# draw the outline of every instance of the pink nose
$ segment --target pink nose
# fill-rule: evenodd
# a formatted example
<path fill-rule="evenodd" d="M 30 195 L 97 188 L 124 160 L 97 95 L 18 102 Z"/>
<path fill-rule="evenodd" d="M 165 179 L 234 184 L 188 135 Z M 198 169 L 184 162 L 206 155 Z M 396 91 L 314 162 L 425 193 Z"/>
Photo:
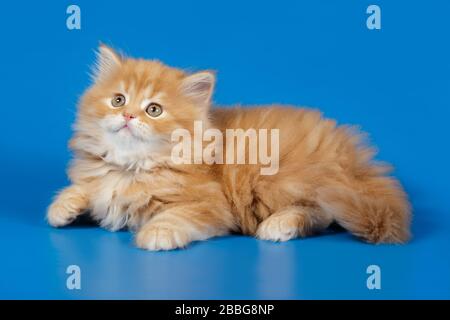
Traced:
<path fill-rule="evenodd" d="M 124 111 L 123 116 L 126 120 L 126 121 L 130 121 L 130 120 L 135 118 L 135 115 L 125 112 Z"/>

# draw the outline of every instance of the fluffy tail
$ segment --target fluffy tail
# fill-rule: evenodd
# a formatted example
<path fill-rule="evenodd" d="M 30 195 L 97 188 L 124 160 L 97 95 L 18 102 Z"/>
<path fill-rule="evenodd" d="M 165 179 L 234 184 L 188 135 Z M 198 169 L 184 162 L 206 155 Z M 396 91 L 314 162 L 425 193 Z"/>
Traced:
<path fill-rule="evenodd" d="M 353 234 L 371 243 L 406 243 L 410 238 L 411 209 L 405 193 L 398 182 L 392 178 L 388 177 L 372 177 L 350 187 L 339 185 L 331 187 L 323 188 L 318 191 L 318 201 L 323 210 L 332 216 L 336 222 Z"/>

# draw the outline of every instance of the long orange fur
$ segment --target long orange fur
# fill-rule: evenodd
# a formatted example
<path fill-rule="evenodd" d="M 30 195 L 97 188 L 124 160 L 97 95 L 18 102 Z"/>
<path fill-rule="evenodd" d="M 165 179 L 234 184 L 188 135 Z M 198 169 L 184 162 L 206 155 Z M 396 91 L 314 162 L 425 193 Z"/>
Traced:
<path fill-rule="evenodd" d="M 187 246 L 190 242 L 234 232 L 252 235 L 265 240 L 284 241 L 297 237 L 304 237 L 325 229 L 334 221 L 356 236 L 370 243 L 405 243 L 410 237 L 410 206 L 406 195 L 398 181 L 388 175 L 389 167 L 373 162 L 374 151 L 365 145 L 359 133 L 350 127 L 337 126 L 335 121 L 324 119 L 318 111 L 286 106 L 274 106 L 247 108 L 214 108 L 209 105 L 214 86 L 214 75 L 208 71 L 191 75 L 156 61 L 139 60 L 122 57 L 106 46 L 100 46 L 98 64 L 94 72 L 94 83 L 81 98 L 73 137 L 70 144 L 75 156 L 69 168 L 69 176 L 72 184 L 61 191 L 49 208 L 47 218 L 50 224 L 56 227 L 67 225 L 83 212 L 88 211 L 104 227 L 115 230 L 125 227 L 136 230 L 136 246 L 150 250 L 167 250 Z M 192 133 L 194 120 L 202 120 L 206 127 L 221 129 L 252 128 L 280 129 L 279 170 L 276 175 L 260 175 L 260 165 L 216 164 L 175 165 L 170 158 L 171 147 L 170 134 L 174 129 L 185 128 Z M 108 116 L 120 118 L 124 114 L 133 115 L 140 136 L 136 145 L 132 137 L 116 136 L 99 125 Z M 146 99 L 155 99 L 167 114 L 160 119 L 146 116 L 141 104 Z M 112 108 L 106 104 L 118 91 L 125 91 L 129 101 L 123 108 Z M 147 142 L 144 132 L 152 132 Z"/>

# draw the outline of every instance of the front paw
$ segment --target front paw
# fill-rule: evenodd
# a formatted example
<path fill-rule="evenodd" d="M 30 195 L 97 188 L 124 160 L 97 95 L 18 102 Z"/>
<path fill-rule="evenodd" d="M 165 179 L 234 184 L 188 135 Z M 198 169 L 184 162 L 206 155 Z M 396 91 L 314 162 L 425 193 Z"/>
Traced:
<path fill-rule="evenodd" d="M 61 227 L 69 224 L 79 215 L 79 211 L 75 210 L 68 205 L 61 202 L 57 200 L 57 201 L 53 202 L 48 209 L 47 216 L 47 220 L 50 225 L 54 227 Z"/>
<path fill-rule="evenodd" d="M 185 247 L 189 242 L 188 238 L 187 233 L 179 229 L 176 229 L 169 226 L 158 226 L 157 224 L 153 225 L 149 225 L 145 226 L 137 233 L 136 238 L 136 245 L 141 248 L 153 251 L 168 250 Z"/>

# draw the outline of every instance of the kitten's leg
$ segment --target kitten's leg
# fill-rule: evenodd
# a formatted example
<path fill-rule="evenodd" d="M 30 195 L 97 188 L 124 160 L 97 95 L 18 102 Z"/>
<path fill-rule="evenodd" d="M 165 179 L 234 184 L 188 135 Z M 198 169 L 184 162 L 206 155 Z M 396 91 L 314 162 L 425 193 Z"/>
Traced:
<path fill-rule="evenodd" d="M 226 234 L 235 228 L 234 220 L 230 212 L 220 211 L 215 212 L 208 208 L 208 205 L 196 206 L 191 205 L 189 206 L 182 206 L 176 207 L 163 211 L 152 218 L 145 224 L 141 227 L 136 236 L 136 243 L 138 247 L 145 249 L 154 251 L 163 250 L 169 250 L 184 247 L 193 241 L 201 240 L 205 240 L 209 238 Z"/>
<path fill-rule="evenodd" d="M 256 236 L 261 239 L 276 241 L 286 241 L 298 237 L 304 237 L 317 231 L 325 229 L 331 224 L 333 220 L 331 216 L 322 211 L 317 207 L 291 206 L 282 209 L 276 212 L 261 222 L 257 229 Z"/>
<path fill-rule="evenodd" d="M 88 197 L 84 190 L 80 186 L 76 185 L 71 185 L 71 186 L 64 188 L 56 197 L 51 205 L 49 206 L 47 214 L 47 220 L 49 224 L 55 227 L 65 226 L 70 223 L 88 207 Z"/>

